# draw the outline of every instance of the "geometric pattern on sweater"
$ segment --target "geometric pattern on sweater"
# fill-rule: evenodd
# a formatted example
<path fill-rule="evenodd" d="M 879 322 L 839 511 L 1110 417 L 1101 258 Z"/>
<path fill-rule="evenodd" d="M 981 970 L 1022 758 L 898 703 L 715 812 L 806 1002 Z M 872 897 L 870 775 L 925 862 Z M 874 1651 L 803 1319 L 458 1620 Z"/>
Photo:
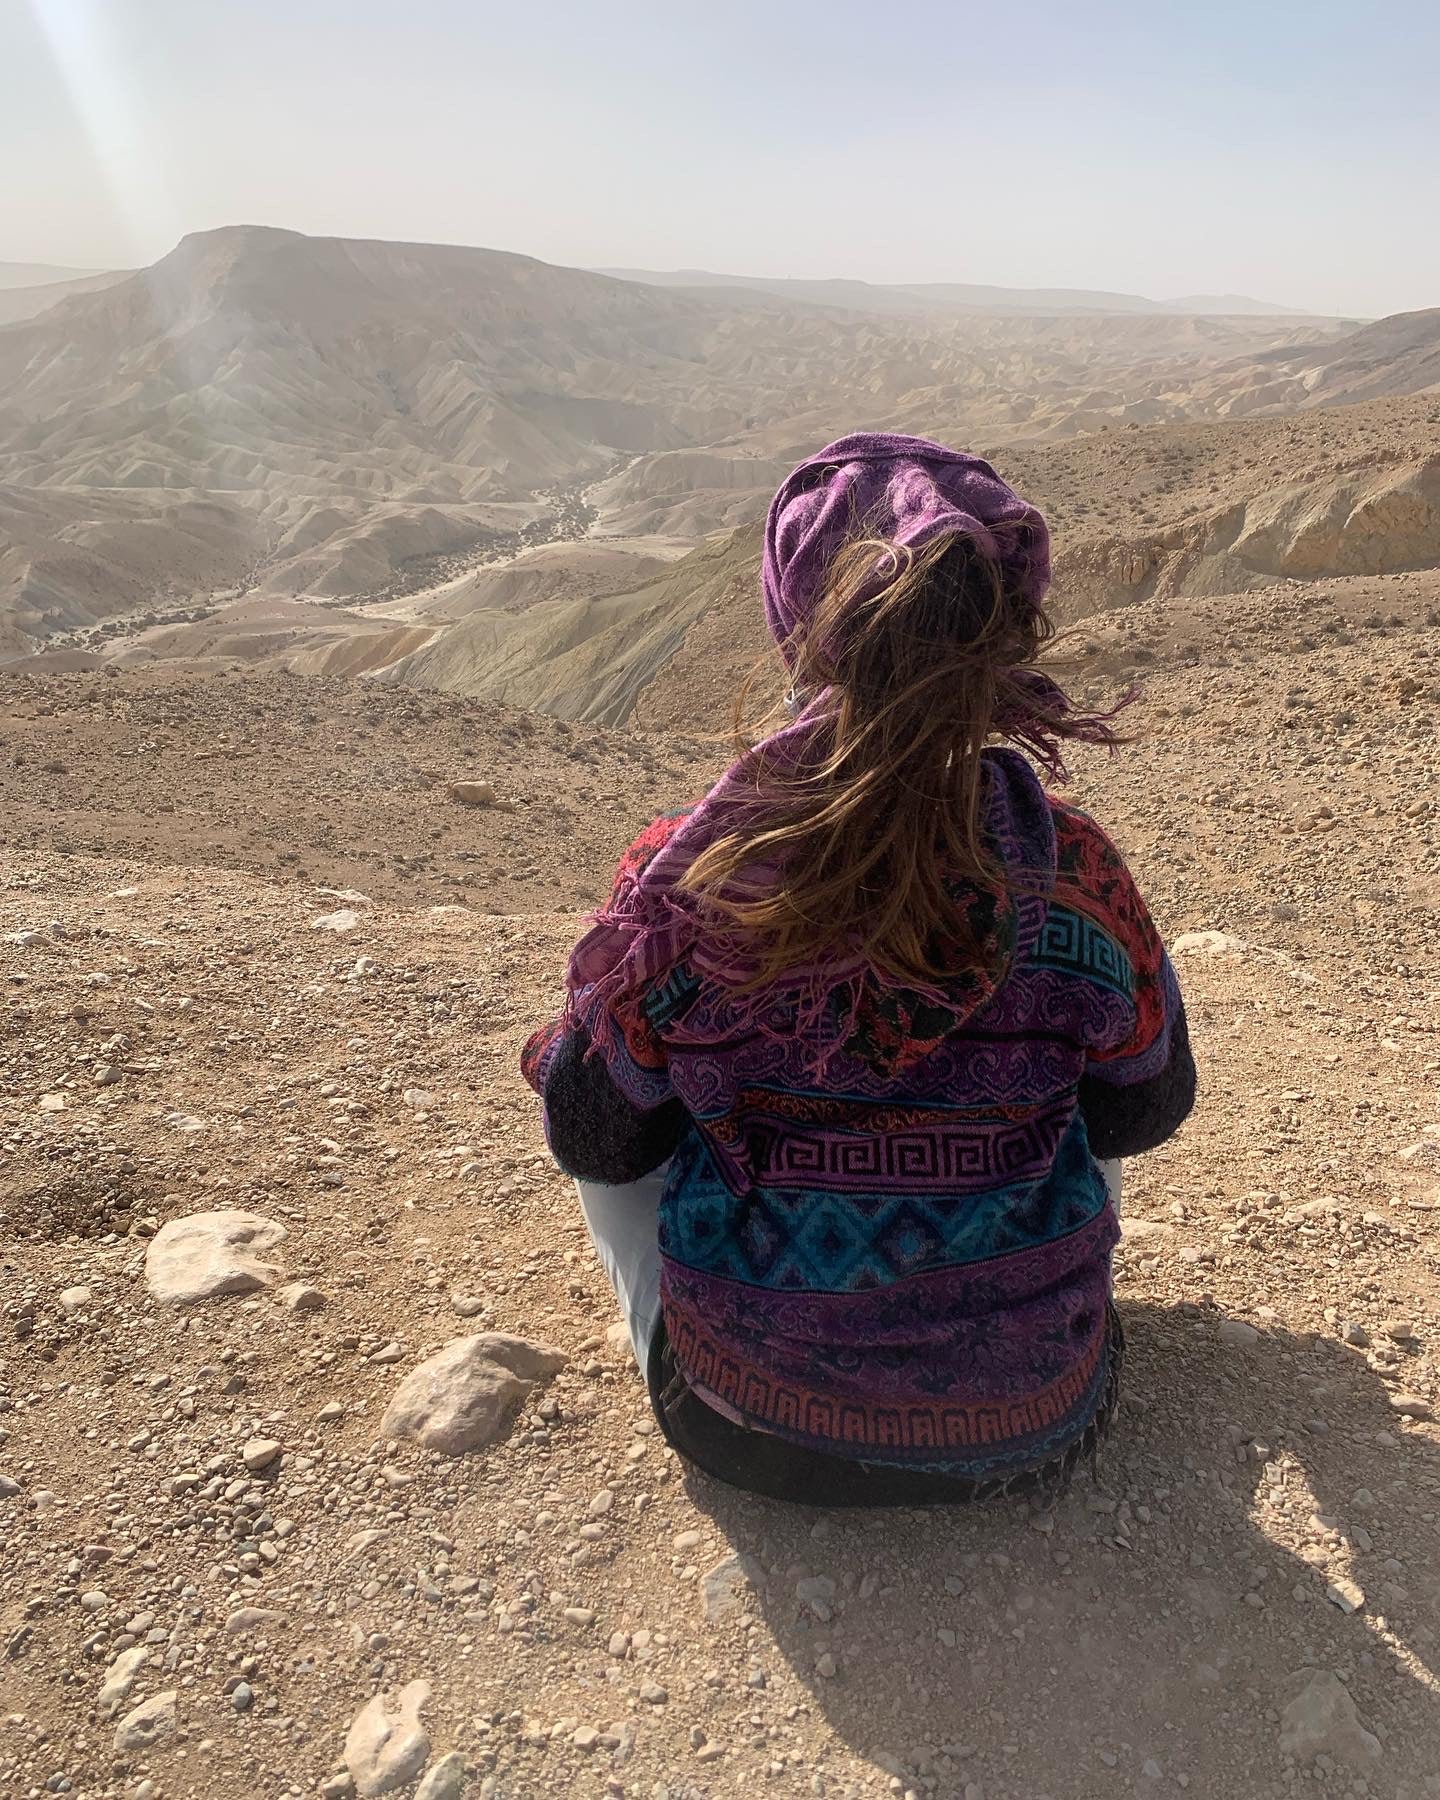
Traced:
<path fill-rule="evenodd" d="M 1038 939 L 1028 959 L 1033 966 L 1089 978 L 1129 998 L 1134 992 L 1134 977 L 1129 957 L 1116 939 L 1097 922 L 1065 907 L 1051 905 Z"/>
<path fill-rule="evenodd" d="M 982 1478 L 1019 1467 L 1039 1467 L 1075 1439 L 1074 1419 L 1091 1417 L 1105 1380 L 1108 1340 L 1099 1332 L 1053 1382 L 1017 1400 L 988 1399 L 971 1405 L 922 1396 L 900 1404 L 863 1396 L 843 1400 L 826 1379 L 814 1384 L 775 1378 L 734 1354 L 703 1317 L 675 1303 L 667 1312 L 667 1332 L 694 1391 L 727 1415 L 809 1447 L 818 1442 L 874 1461 Z"/>
<path fill-rule="evenodd" d="M 916 1275 L 1029 1249 L 1070 1233 L 1099 1215 L 1106 1202 L 1106 1188 L 1085 1143 L 1084 1123 L 1074 1114 L 1066 1139 L 1041 1178 L 967 1193 L 935 1188 L 911 1192 L 760 1186 L 735 1195 L 723 1180 L 700 1134 L 692 1131 L 676 1153 L 659 1221 L 662 1253 L 681 1263 L 765 1288 L 857 1293 Z"/>
<path fill-rule="evenodd" d="M 1076 1422 L 1092 1418 L 1106 1374 L 1109 1251 L 1119 1231 L 1108 1206 L 1091 1223 L 1031 1253 L 908 1277 L 891 1286 L 846 1295 L 791 1291 L 761 1295 L 744 1283 L 662 1259 L 662 1296 L 667 1334 L 689 1384 L 718 1410 L 770 1432 L 870 1459 L 979 1475 L 1036 1466 L 1076 1439 Z"/>

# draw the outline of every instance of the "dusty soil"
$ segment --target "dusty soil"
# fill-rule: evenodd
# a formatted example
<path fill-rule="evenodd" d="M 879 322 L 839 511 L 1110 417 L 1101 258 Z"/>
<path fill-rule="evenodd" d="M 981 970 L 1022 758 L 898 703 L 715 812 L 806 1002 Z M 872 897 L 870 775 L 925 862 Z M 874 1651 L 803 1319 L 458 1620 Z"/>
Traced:
<path fill-rule="evenodd" d="M 660 1444 L 636 1372 L 607 1336 L 615 1311 L 514 1065 L 522 1037 L 552 1002 L 576 917 L 630 832 L 701 779 L 690 750 L 472 705 L 295 678 L 84 676 L 0 682 L 0 801 L 10 831 L 1 897 L 0 1790 L 153 1800 L 243 1800 L 337 1792 L 346 1729 L 370 1696 L 424 1679 L 431 1757 L 459 1751 L 473 1796 L 936 1796 L 940 1800 L 1440 1794 L 1440 962 L 1440 666 L 1422 592 L 1395 579 L 1308 589 L 1301 620 L 1283 592 L 1191 603 L 1181 622 L 1153 605 L 1090 621 L 1095 682 L 1144 671 L 1143 740 L 1079 771 L 1077 791 L 1131 853 L 1167 935 L 1217 931 L 1178 953 L 1204 1085 L 1196 1117 L 1173 1144 L 1128 1166 L 1118 1293 L 1131 1344 L 1126 1410 L 1098 1465 L 1050 1515 L 1012 1507 L 860 1516 L 753 1501 L 683 1469 Z M 454 1459 L 384 1441 L 378 1421 L 398 1383 L 430 1349 L 492 1326 L 558 1345 L 569 1361 L 494 1447 Z M 273 1290 L 162 1309 L 144 1284 L 146 1244 L 164 1221 L 219 1207 L 246 1207 L 286 1227 L 275 1257 L 324 1304 L 291 1312 Z M 1309 1670 L 1338 1675 L 1369 1734 L 1358 1764 L 1282 1752 L 1282 1715 Z M 121 1711 L 173 1691 L 176 1726 L 150 1748 L 121 1750 L 95 1703 L 115 1655 L 151 1648 Z M 491 780 L 516 811 L 461 811 L 445 795 L 453 775 Z M 257 1473 L 242 1452 L 259 1437 L 282 1447 Z M 342 934 L 312 924 L 347 903 L 356 918 Z"/>
<path fill-rule="evenodd" d="M 461 900 L 492 913 L 583 906 L 609 878 L 616 844 L 634 819 L 702 789 L 708 769 L 688 742 L 610 733 L 486 702 L 449 700 L 350 681 L 224 671 L 206 676 L 163 669 L 126 674 L 0 678 L 0 779 L 8 850 L 13 858 L 45 847 L 64 856 L 106 854 L 162 864 L 260 871 L 302 886 L 359 887 L 377 901 Z M 470 772 L 478 756 L 504 807 L 470 810 L 449 801 L 448 783 Z"/>

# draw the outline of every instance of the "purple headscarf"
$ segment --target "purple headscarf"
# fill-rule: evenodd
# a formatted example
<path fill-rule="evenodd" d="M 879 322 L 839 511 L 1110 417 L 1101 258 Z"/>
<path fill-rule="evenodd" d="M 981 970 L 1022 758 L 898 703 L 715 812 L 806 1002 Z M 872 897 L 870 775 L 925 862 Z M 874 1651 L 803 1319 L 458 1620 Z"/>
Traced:
<path fill-rule="evenodd" d="M 1038 610 L 1049 584 L 1049 535 L 1042 515 L 1018 496 L 984 460 L 917 437 L 861 432 L 842 438 L 799 465 L 781 486 L 768 512 L 762 569 L 764 610 L 769 630 L 788 657 L 823 594 L 828 570 L 838 550 L 858 533 L 915 551 L 937 537 L 966 537 L 1007 571 L 1010 591 Z M 735 987 L 745 976 L 723 934 L 701 933 L 695 901 L 680 885 L 699 855 L 765 803 L 755 779 L 756 758 L 735 763 L 642 871 L 623 880 L 573 952 L 567 975 L 569 1016 L 583 1019 L 598 1046 L 613 1040 L 610 1003 L 642 992 L 686 956 L 697 974 Z M 758 746 L 758 759 L 769 769 L 802 766 L 825 739 L 830 711 L 828 694 L 815 695 L 799 716 Z M 829 988 L 854 981 L 861 970 L 796 969 L 792 984 L 804 993 L 806 1014 L 818 1012 Z M 763 994 L 738 1005 L 744 1023 L 753 1024 L 774 998 Z M 893 558 L 878 559 L 877 584 L 893 578 Z"/>
<path fill-rule="evenodd" d="M 832 561 L 846 541 L 860 532 L 914 552 L 936 538 L 963 536 L 1006 571 L 1012 593 L 1038 608 L 1050 580 L 1049 536 L 1042 514 L 1019 497 L 984 460 L 920 438 L 895 434 L 859 433 L 837 440 L 796 468 L 779 489 L 768 512 L 762 572 L 765 617 L 771 634 L 783 648 L 806 625 L 820 596 Z"/>

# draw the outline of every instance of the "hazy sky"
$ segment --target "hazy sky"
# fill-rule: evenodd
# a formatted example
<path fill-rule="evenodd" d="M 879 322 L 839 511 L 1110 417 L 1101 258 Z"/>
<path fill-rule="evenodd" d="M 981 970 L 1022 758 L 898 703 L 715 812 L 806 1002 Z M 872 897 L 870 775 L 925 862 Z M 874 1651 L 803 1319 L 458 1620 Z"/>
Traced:
<path fill-rule="evenodd" d="M 974 7 L 959 0 L 669 0 L 669 4 L 555 0 L 0 0 L 0 259 L 105 267 L 154 260 L 186 231 L 250 221 L 321 233 L 484 244 L 578 265 L 686 266 L 745 273 L 1101 287 L 1168 296 L 1232 290 L 1324 311 L 1371 314 L 1440 304 L 1440 8 L 1431 0 L 1088 0 Z"/>

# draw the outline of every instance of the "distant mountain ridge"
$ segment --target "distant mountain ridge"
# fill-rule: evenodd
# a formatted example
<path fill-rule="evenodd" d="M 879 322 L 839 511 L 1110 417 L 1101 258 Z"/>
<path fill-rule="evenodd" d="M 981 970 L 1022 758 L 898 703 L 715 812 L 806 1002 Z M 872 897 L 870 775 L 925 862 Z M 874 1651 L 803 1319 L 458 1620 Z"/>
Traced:
<path fill-rule="evenodd" d="M 1128 293 L 1066 288 L 1019 288 L 984 284 L 938 283 L 879 284 L 844 278 L 817 279 L 754 277 L 699 270 L 656 271 L 630 268 L 607 268 L 596 272 L 650 286 L 699 290 L 742 289 L 803 303 L 882 313 L 915 313 L 953 310 L 1007 314 L 1176 314 L 1202 316 L 1268 316 L 1300 319 L 1315 316 L 1303 310 L 1241 295 L 1196 295 L 1161 301 Z"/>
<path fill-rule="evenodd" d="M 593 530 L 641 563 L 754 519 L 782 472 L 808 450 L 846 430 L 891 428 L 985 446 L 1068 441 L 1188 420 L 1304 410 L 1333 399 L 1416 393 L 1434 384 L 1440 315 L 1407 315 L 1342 335 L 1333 320 L 1185 315 L 1136 299 L 1140 311 L 1015 311 L 936 306 L 933 288 L 880 290 L 845 283 L 846 305 L 741 285 L 679 291 L 486 248 L 317 237 L 267 226 L 194 233 L 148 270 L 8 294 L 50 294 L 45 310 L 0 327 L 0 662 L 162 613 L 165 621 L 247 596 L 278 603 L 376 604 L 427 591 L 493 559 Z M 892 311 L 874 310 L 873 293 L 893 295 Z"/>
<path fill-rule="evenodd" d="M 99 269 L 75 268 L 46 264 L 0 261 L 0 290 L 65 283 L 89 279 L 107 272 Z"/>

